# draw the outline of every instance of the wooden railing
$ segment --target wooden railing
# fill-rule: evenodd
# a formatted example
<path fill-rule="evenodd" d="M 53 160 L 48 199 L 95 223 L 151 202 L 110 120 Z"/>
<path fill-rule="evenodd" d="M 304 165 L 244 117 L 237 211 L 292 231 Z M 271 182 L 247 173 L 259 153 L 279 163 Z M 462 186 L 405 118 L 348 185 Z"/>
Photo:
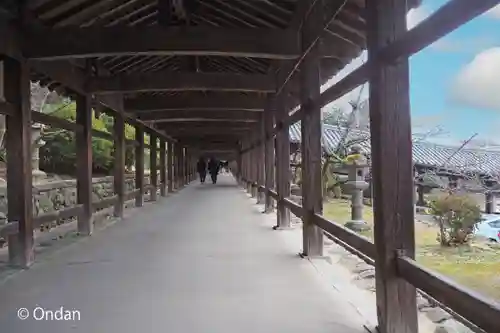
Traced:
<path fill-rule="evenodd" d="M 397 253 L 397 275 L 411 284 L 426 298 L 439 305 L 456 319 L 476 332 L 500 332 L 500 303 L 479 294 L 465 287 L 460 285 L 448 278 L 426 268 L 407 256 L 403 253 Z M 360 235 L 340 224 L 330 220 L 319 214 L 314 214 L 313 223 L 322 229 L 331 240 L 369 264 L 374 265 L 376 258 L 375 244 L 369 239 Z M 256 187 L 262 192 L 269 194 L 278 204 L 282 204 L 297 217 L 302 218 L 304 213 L 302 206 L 288 198 L 280 200 L 277 192 L 272 189 L 268 189 L 254 182 L 243 179 L 249 186 Z"/>

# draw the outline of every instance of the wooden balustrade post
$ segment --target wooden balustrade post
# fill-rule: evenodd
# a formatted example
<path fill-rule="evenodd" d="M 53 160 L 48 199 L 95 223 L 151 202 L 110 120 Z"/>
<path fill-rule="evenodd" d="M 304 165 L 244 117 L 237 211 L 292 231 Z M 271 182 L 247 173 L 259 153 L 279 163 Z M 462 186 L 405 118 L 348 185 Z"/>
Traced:
<path fill-rule="evenodd" d="M 80 129 L 76 134 L 77 164 L 76 162 L 77 180 L 77 202 L 83 205 L 83 209 L 81 213 L 78 217 L 78 232 L 82 235 L 91 235 L 93 230 L 92 187 L 92 99 L 90 94 L 77 94 L 76 101 L 76 123 L 80 125 Z M 89 71 L 90 63 L 87 61 L 87 70 Z"/>
<path fill-rule="evenodd" d="M 413 205 L 414 185 L 413 178 L 412 145 L 409 88 L 409 58 L 401 58 L 394 62 L 372 68 L 369 84 L 372 174 L 374 199 L 374 239 L 376 251 L 376 295 L 378 322 L 378 328 L 381 333 L 418 333 L 418 322 L 416 302 L 416 289 L 402 278 L 398 277 L 396 257 L 398 253 L 411 258 L 415 258 L 414 213 Z M 397 40 L 407 31 L 406 19 L 407 11 L 406 1 L 379 0 L 366 2 L 367 28 L 367 44 L 369 57 L 378 55 L 380 49 Z"/>
<path fill-rule="evenodd" d="M 157 135 L 151 132 L 150 137 L 150 201 L 157 201 L 157 178 L 158 174 L 157 163 L 157 149 L 158 151 L 157 144 L 158 144 L 157 139 Z"/>
<path fill-rule="evenodd" d="M 17 235 L 8 236 L 8 243 L 9 261 L 11 265 L 26 268 L 32 265 L 34 258 L 33 216 L 32 193 L 32 169 L 31 160 L 32 156 L 31 129 L 30 79 L 30 71 L 26 62 L 4 57 L 3 62 L 3 79 L 1 75 L 4 99 L 13 106 L 14 112 L 6 117 L 7 174 L 8 218 L 9 222 L 17 221 L 18 225 Z"/>
<path fill-rule="evenodd" d="M 160 138 L 160 194 L 163 198 L 167 195 L 167 191 L 166 170 L 166 143 L 164 139 Z"/>
<path fill-rule="evenodd" d="M 256 199 L 257 195 L 257 189 L 258 189 L 255 185 L 258 179 L 257 180 L 258 174 L 258 161 L 257 147 L 253 147 L 250 153 L 251 177 L 251 184 L 252 182 L 251 189 L 251 197 Z M 255 136 L 253 141 L 251 142 L 255 142 Z"/>
<path fill-rule="evenodd" d="M 136 207 L 142 207 L 144 202 L 144 127 L 140 124 L 135 125 L 136 136 L 135 159 L 135 187 L 138 191 L 135 199 L 135 203 Z"/>
<path fill-rule="evenodd" d="M 282 200 L 290 196 L 290 183 L 291 179 L 290 174 L 290 142 L 289 125 L 283 125 L 283 128 L 276 134 L 276 154 L 275 158 L 276 162 L 276 187 L 278 196 L 277 211 L 277 227 L 284 229 L 291 227 L 290 211 L 287 209 Z M 284 91 L 276 97 L 275 103 L 277 119 L 284 120 L 288 115 L 288 111 L 286 107 L 286 91 Z"/>
<path fill-rule="evenodd" d="M 264 148 L 265 150 L 264 162 L 265 166 L 265 187 L 269 190 L 274 188 L 274 175 L 275 171 L 274 158 L 274 139 L 272 135 L 268 137 L 264 137 L 265 140 Z M 266 132 L 269 133 L 273 130 L 273 119 L 274 107 L 273 103 L 274 99 L 273 96 L 270 100 L 270 105 L 264 112 L 264 136 Z M 266 191 L 265 196 L 265 213 L 272 213 L 274 210 L 274 204 L 273 199 L 269 192 Z"/>
<path fill-rule="evenodd" d="M 184 166 L 183 164 L 184 170 L 184 183 L 186 186 L 189 182 L 189 167 L 190 159 L 189 152 L 187 148 L 185 148 L 184 151 Z"/>
<path fill-rule="evenodd" d="M 265 185 L 265 153 L 266 153 L 264 140 L 266 127 L 265 126 L 265 117 L 264 113 L 263 113 L 259 122 L 259 137 L 261 140 L 261 144 L 256 148 L 256 152 L 257 158 L 256 157 L 257 177 L 257 181 L 258 185 Z M 261 191 L 257 187 L 257 204 L 265 204 L 265 199 L 266 197 L 265 192 Z"/>
<path fill-rule="evenodd" d="M 168 185 L 168 193 L 173 193 L 174 187 L 174 175 L 173 171 L 174 157 L 174 144 L 171 142 L 168 143 L 167 161 L 167 165 Z"/>
<path fill-rule="evenodd" d="M 241 147 L 240 147 L 237 153 L 236 162 L 236 175 L 237 181 L 240 186 L 242 186 L 242 185 L 243 169 L 242 171 L 243 165 L 242 166 L 243 161 L 241 160 L 243 160 L 241 151 Z"/>
<path fill-rule="evenodd" d="M 322 148 L 321 142 L 322 134 L 322 124 L 321 107 L 312 103 L 320 97 L 320 64 L 321 52 L 319 40 L 311 49 L 310 46 L 316 37 L 317 31 L 322 30 L 323 20 L 323 2 L 313 4 L 314 0 L 304 0 L 313 6 L 301 31 L 302 51 L 310 50 L 304 58 L 299 71 L 301 108 L 305 109 L 301 120 L 302 184 L 302 201 L 304 210 L 303 219 L 303 247 L 304 255 L 314 257 L 323 255 L 323 230 L 313 223 L 313 214 L 322 213 L 323 206 L 321 166 Z"/>
<path fill-rule="evenodd" d="M 113 116 L 114 152 L 114 191 L 118 198 L 114 208 L 114 216 L 119 217 L 123 217 L 125 197 L 125 127 L 125 123 L 123 115 L 116 111 Z"/>

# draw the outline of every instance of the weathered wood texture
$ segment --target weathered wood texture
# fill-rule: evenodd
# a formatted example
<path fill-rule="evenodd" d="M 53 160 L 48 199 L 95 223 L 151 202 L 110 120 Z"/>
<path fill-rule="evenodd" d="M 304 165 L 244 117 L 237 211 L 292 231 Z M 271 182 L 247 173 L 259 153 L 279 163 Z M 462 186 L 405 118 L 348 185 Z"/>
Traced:
<path fill-rule="evenodd" d="M 156 91 L 197 91 L 197 90 L 258 92 L 271 92 L 275 90 L 275 83 L 272 76 L 261 74 L 214 73 L 197 73 L 181 72 L 177 73 L 170 70 L 151 73 L 137 74 L 126 74 L 109 77 L 96 77 L 90 80 L 88 84 L 88 90 L 93 93 L 105 94 Z"/>
<path fill-rule="evenodd" d="M 259 186 L 264 185 L 265 181 L 265 155 L 266 151 L 265 149 L 265 145 L 261 145 L 256 149 L 256 153 L 257 157 L 256 160 L 257 174 L 257 178 L 256 180 Z M 262 113 L 261 118 L 258 125 L 258 130 L 259 136 L 265 136 L 265 124 L 264 113 Z M 265 192 L 257 190 L 257 204 L 265 204 Z"/>
<path fill-rule="evenodd" d="M 181 96 L 144 96 L 132 98 L 125 101 L 125 109 L 132 112 L 170 110 L 215 110 L 217 111 L 224 110 L 259 111 L 263 111 L 265 107 L 265 98 L 258 95 L 253 96 L 249 95 L 225 94 L 212 94 L 207 96 L 193 93 L 191 97 Z"/>
<path fill-rule="evenodd" d="M 264 158 L 265 170 L 265 188 L 274 189 L 275 177 L 274 145 L 274 137 L 268 137 L 265 142 L 265 154 Z M 273 125 L 274 105 L 274 96 L 270 98 L 269 107 L 265 110 L 264 115 L 264 135 L 272 129 Z M 272 196 L 269 192 L 265 192 L 265 212 L 270 213 L 274 211 L 274 204 Z"/>
<path fill-rule="evenodd" d="M 323 256 L 323 231 L 313 223 L 314 214 L 322 212 L 322 204 L 323 200 L 322 193 L 321 162 L 322 153 L 321 142 L 322 135 L 321 108 L 312 102 L 320 97 L 320 45 L 319 41 L 315 43 L 316 34 L 315 33 L 322 24 L 322 14 L 323 7 L 320 2 L 313 7 L 302 29 L 302 48 L 303 52 L 309 51 L 305 56 L 300 68 L 299 77 L 301 88 L 301 106 L 306 110 L 301 121 L 302 185 L 302 197 L 304 210 L 303 221 L 303 247 L 304 255 L 311 256 Z M 313 0 L 307 0 L 311 5 Z"/>
<path fill-rule="evenodd" d="M 166 56 L 185 55 L 250 57 L 284 59 L 293 59 L 299 56 L 299 49 L 295 34 L 291 31 L 276 29 L 227 29 L 200 27 L 174 27 L 146 26 L 140 27 L 117 26 L 111 27 L 70 28 L 49 30 L 31 31 L 23 47 L 23 53 L 27 58 L 51 60 L 109 56 L 142 55 L 161 55 Z"/>
<path fill-rule="evenodd" d="M 150 200 L 155 201 L 157 200 L 157 184 L 158 178 L 157 180 L 158 173 L 157 156 L 158 148 L 157 146 L 158 142 L 156 134 L 150 134 L 150 149 L 149 153 L 150 161 L 150 183 L 151 187 L 150 194 Z"/>
<path fill-rule="evenodd" d="M 120 113 L 116 112 L 113 116 L 114 152 L 114 191 L 117 196 L 117 200 L 114 211 L 114 216 L 119 217 L 123 217 L 125 198 L 125 122 L 123 117 Z"/>
<path fill-rule="evenodd" d="M 174 189 L 174 144 L 171 142 L 168 143 L 167 162 L 167 167 L 168 187 L 168 193 L 173 193 Z"/>
<path fill-rule="evenodd" d="M 135 126 L 135 135 L 137 143 L 135 150 L 135 188 L 138 190 L 135 203 L 136 207 L 142 207 L 144 201 L 143 196 L 144 198 L 144 127 L 139 124 Z"/>
<path fill-rule="evenodd" d="M 167 173 L 166 166 L 166 142 L 162 139 L 160 139 L 160 195 L 164 197 L 166 196 L 167 192 L 167 176 L 166 171 Z"/>
<path fill-rule="evenodd" d="M 77 203 L 83 205 L 83 209 L 78 219 L 78 231 L 83 235 L 90 235 L 93 230 L 92 205 L 92 103 L 90 95 L 77 94 L 76 103 L 76 123 L 83 129 L 76 133 L 77 161 Z"/>
<path fill-rule="evenodd" d="M 409 62 L 406 57 L 394 63 L 373 68 L 369 87 L 370 109 L 371 152 L 374 205 L 374 238 L 376 249 L 376 293 L 379 328 L 380 332 L 417 333 L 418 329 L 415 288 L 397 274 L 396 252 L 401 252 L 413 259 L 415 255 L 414 213 L 412 197 L 414 193 L 409 87 Z M 367 21 L 368 27 L 367 38 L 369 57 L 376 55 L 388 44 L 400 38 L 406 32 L 406 14 L 407 10 L 405 2 L 390 0 L 367 1 Z"/>
<path fill-rule="evenodd" d="M 279 197 L 277 205 L 277 226 L 280 228 L 288 228 L 291 226 L 290 213 L 284 204 L 282 200 L 290 195 L 290 183 L 291 179 L 290 174 L 290 140 L 289 127 L 285 126 L 278 132 L 276 136 L 276 189 Z M 285 94 L 276 95 L 275 110 L 277 119 L 282 119 L 288 116 L 288 111 L 285 105 Z"/>
<path fill-rule="evenodd" d="M 5 56 L 3 60 L 4 67 L 3 74 L 4 99 L 13 106 L 13 114 L 6 117 L 7 170 L 7 182 L 11 185 L 7 187 L 8 203 L 8 221 L 18 221 L 18 233 L 8 238 L 9 246 L 9 260 L 11 264 L 21 267 L 30 267 L 34 260 L 34 253 L 32 199 L 31 128 L 30 84 L 29 75 L 29 66 L 25 63 Z"/>
<path fill-rule="evenodd" d="M 213 110 L 168 110 L 164 111 L 146 111 L 138 112 L 137 116 L 140 120 L 147 121 L 153 121 L 156 123 L 160 122 L 164 123 L 193 122 L 201 121 L 210 122 L 226 121 L 227 122 L 258 122 L 260 114 L 260 112 L 235 110 L 225 110 L 221 111 Z"/>

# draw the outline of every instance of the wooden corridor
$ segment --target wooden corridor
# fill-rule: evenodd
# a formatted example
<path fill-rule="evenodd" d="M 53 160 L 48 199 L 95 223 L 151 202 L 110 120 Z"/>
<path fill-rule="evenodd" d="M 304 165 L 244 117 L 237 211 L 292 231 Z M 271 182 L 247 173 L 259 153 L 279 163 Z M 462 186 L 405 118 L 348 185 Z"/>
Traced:
<path fill-rule="evenodd" d="M 375 267 L 377 320 L 379 333 L 418 333 L 416 294 L 419 290 L 478 332 L 500 333 L 500 308 L 498 304 L 424 268 L 415 261 L 412 142 L 409 78 L 409 57 L 499 4 L 500 0 L 450 0 L 409 32 L 406 14 L 422 0 L 0 0 L 0 114 L 6 116 L 8 223 L 0 227 L 0 236 L 7 239 L 10 264 L 22 270 L 35 264 L 34 230 L 55 220 L 75 218 L 80 237 L 92 236 L 96 211 L 113 206 L 116 218 L 124 216 L 124 202 L 134 199 L 136 207 L 143 207 L 145 191 L 153 202 L 178 191 L 194 177 L 197 156 L 210 155 L 229 161 L 236 179 L 272 214 L 277 202 L 277 229 L 289 227 L 291 213 L 303 220 L 302 257 L 322 257 L 325 232 L 347 249 Z M 23 306 L 22 302 L 46 302 L 50 307 L 63 300 L 91 315 L 86 332 L 106 332 L 117 327 L 123 331 L 153 330 L 168 321 L 174 331 L 202 331 L 203 322 L 219 331 L 242 331 L 309 332 L 335 331 L 334 318 L 343 307 L 341 303 L 325 312 L 323 301 L 307 278 L 285 257 L 278 263 L 280 246 L 267 248 L 272 236 L 259 234 L 232 184 L 220 185 L 202 200 L 211 188 L 191 188 L 140 216 L 141 224 L 125 219 L 122 228 L 112 228 L 69 250 L 68 255 L 9 282 L 11 287 L 1 290 L 1 307 Z M 369 81 L 371 168 L 374 202 L 374 242 L 322 217 L 322 108 Z M 69 131 L 76 137 L 77 205 L 34 217 L 33 209 L 31 124 L 43 124 Z M 237 275 L 235 280 L 249 281 L 246 297 L 253 300 L 255 321 L 249 322 L 238 302 L 230 298 L 219 309 L 213 305 L 218 298 L 233 291 L 211 266 L 212 257 L 190 264 L 214 243 L 218 238 L 223 246 L 221 271 L 231 271 L 227 263 L 242 265 L 240 273 L 250 268 L 232 257 L 238 249 L 251 267 L 257 257 L 269 265 L 268 272 L 258 271 L 260 277 L 276 277 L 274 263 L 286 273 L 279 282 L 289 281 L 299 294 L 285 303 L 292 290 L 273 289 L 266 283 Z M 95 202 L 92 196 L 92 137 L 114 141 L 114 196 Z M 75 122 L 32 111 L 30 85 L 33 80 L 76 102 Z M 290 200 L 290 124 L 301 123 L 301 206 Z M 368 61 L 322 92 L 320 87 L 366 49 Z M 125 192 L 125 147 L 134 147 L 135 187 Z M 104 112 L 113 116 L 113 134 L 93 130 L 92 118 Z M 144 149 L 149 149 L 151 171 L 148 187 L 144 181 Z M 262 236 L 237 246 L 238 239 L 224 232 Z M 194 302 L 192 285 L 207 293 L 206 304 Z M 29 325 L 6 316 L 9 331 L 26 331 L 15 325 Z M 125 138 L 125 123 L 135 127 L 135 139 Z M 216 229 L 203 217 L 214 213 Z M 220 317 L 225 310 L 234 313 L 226 322 Z M 190 305 L 201 311 L 193 322 Z M 277 300 L 269 301 L 267 293 L 277 292 Z M 154 322 L 146 311 L 154 305 Z M 192 249 L 194 256 L 176 256 Z M 177 300 L 170 305 L 169 294 Z"/>
<path fill-rule="evenodd" d="M 204 333 L 208 332 L 317 333 L 364 333 L 363 320 L 339 293 L 321 283 L 313 267 L 297 256 L 301 244 L 290 250 L 262 214 L 252 207 L 253 203 L 230 175 L 223 175 L 217 185 L 193 183 L 177 194 L 147 206 L 146 210 L 137 210 L 121 221 L 66 249 L 25 271 L 0 286 L 0 331 L 5 332 L 65 333 L 70 332 L 113 332 L 132 333 L 139 332 Z M 60 307 L 79 310 L 81 317 L 79 321 L 37 321 L 33 319 L 21 320 L 17 318 L 17 309 L 24 307 L 32 311 L 37 305 L 46 309 L 56 310 Z"/>

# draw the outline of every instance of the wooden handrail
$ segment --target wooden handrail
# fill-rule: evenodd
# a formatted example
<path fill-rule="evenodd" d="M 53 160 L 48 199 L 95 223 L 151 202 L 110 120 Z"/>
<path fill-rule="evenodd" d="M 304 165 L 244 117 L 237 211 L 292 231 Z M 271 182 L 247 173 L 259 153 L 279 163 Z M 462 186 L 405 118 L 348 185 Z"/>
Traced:
<path fill-rule="evenodd" d="M 414 286 L 435 298 L 458 314 L 487 332 L 500 332 L 500 304 L 460 285 L 448 278 L 432 271 L 421 265 L 411 258 L 401 255 L 397 257 L 397 263 L 398 275 Z"/>

